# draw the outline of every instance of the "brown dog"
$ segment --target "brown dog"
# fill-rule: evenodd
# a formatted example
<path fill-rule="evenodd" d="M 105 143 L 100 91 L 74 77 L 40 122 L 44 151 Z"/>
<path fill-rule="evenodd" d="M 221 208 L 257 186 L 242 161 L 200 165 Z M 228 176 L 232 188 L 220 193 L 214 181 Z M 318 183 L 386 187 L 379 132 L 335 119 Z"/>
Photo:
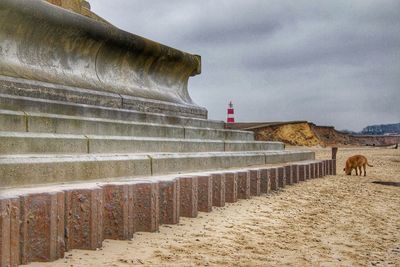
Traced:
<path fill-rule="evenodd" d="M 362 173 L 361 166 L 364 170 L 364 176 L 366 176 L 366 165 L 370 166 L 368 167 L 373 167 L 372 165 L 368 164 L 367 158 L 365 156 L 361 155 L 355 155 L 350 157 L 349 157 L 346 162 L 345 168 L 343 169 L 347 175 L 351 175 L 352 170 L 355 169 L 356 175 L 358 175 L 357 169 L 357 167 L 361 175 Z"/>

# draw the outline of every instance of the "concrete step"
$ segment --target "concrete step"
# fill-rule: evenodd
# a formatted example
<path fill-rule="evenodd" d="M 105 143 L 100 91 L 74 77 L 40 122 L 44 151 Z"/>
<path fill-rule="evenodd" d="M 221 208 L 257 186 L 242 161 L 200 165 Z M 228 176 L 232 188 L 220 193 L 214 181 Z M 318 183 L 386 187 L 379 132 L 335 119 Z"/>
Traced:
<path fill-rule="evenodd" d="M 187 139 L 233 140 L 254 141 L 254 132 L 223 129 L 188 127 L 152 123 L 130 122 L 118 120 L 104 119 L 62 115 L 41 113 L 29 113 L 17 111 L 4 110 L 0 110 L 0 131 L 19 132 L 51 133 L 62 134 L 104 135 L 115 136 L 155 137 Z"/>
<path fill-rule="evenodd" d="M 165 114 L 176 116 L 194 118 L 207 119 L 207 110 L 193 103 L 189 103 L 185 101 L 173 101 L 165 99 L 163 100 L 152 99 L 146 96 L 142 97 L 111 92 L 102 91 L 104 84 L 97 86 L 95 90 L 85 88 L 61 85 L 60 83 L 55 84 L 36 80 L 24 79 L 0 75 L 0 90 L 2 94 L 33 98 L 38 99 L 44 99 L 54 101 L 60 101 L 66 103 L 90 105 L 103 107 L 132 110 L 141 112 L 145 112 Z M 7 65 L 3 60 L 2 65 Z"/>
<path fill-rule="evenodd" d="M 226 203 L 232 203 L 278 190 L 289 185 L 328 175 L 333 175 L 336 168 L 336 160 L 325 160 L 323 161 L 302 161 L 283 165 L 261 166 L 248 169 L 233 169 L 222 171 L 191 173 L 180 175 L 154 176 L 149 179 L 128 178 L 109 182 L 94 182 L 61 184 L 0 190 L 0 238 L 2 246 L 0 246 L 0 262 L 7 266 L 15 266 L 35 261 L 51 261 L 64 257 L 64 253 L 73 249 L 89 249 L 94 250 L 100 248 L 104 239 L 131 240 L 136 232 L 158 232 L 160 224 L 178 224 L 181 217 L 197 217 L 200 212 L 211 212 L 214 207 L 224 207 Z M 296 189 L 301 190 L 300 184 Z"/>
<path fill-rule="evenodd" d="M 5 94 L 0 94 L 0 109 L 26 112 L 54 114 L 84 117 L 109 119 L 132 122 L 152 123 L 183 126 L 205 128 L 224 129 L 224 121 L 207 120 L 203 119 L 185 117 L 179 116 L 165 115 L 158 113 L 142 112 L 119 108 L 114 108 L 83 104 L 70 103 L 61 101 L 50 100 Z"/>
<path fill-rule="evenodd" d="M 43 133 L 11 132 L 0 132 L 0 155 L 25 154 L 41 154 L 78 153 L 82 154 L 87 153 L 129 153 L 162 152 L 189 152 L 238 151 L 283 150 L 285 146 L 279 142 L 236 141 L 209 140 L 191 139 L 172 139 L 160 138 L 138 137 L 116 136 L 82 135 L 52 134 Z"/>
<path fill-rule="evenodd" d="M 6 187 L 55 183 L 62 183 L 74 181 L 104 180 L 120 177 L 132 177 L 179 173 L 223 169 L 227 169 L 237 167 L 244 167 L 276 163 L 282 163 L 314 159 L 314 153 L 306 151 L 261 151 L 257 152 L 230 152 L 186 153 L 108 154 L 80 154 L 76 155 L 66 154 L 57 155 L 53 154 L 43 155 L 14 155 L 0 156 L 0 187 Z"/>

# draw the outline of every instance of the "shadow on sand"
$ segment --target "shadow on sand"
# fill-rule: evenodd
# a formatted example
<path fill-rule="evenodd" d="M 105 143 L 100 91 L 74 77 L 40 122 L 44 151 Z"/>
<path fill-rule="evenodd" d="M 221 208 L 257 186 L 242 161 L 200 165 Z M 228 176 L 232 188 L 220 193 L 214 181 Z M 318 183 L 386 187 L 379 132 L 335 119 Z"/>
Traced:
<path fill-rule="evenodd" d="M 377 184 L 389 186 L 393 186 L 400 187 L 400 182 L 392 182 L 378 181 L 374 181 L 371 183 Z"/>

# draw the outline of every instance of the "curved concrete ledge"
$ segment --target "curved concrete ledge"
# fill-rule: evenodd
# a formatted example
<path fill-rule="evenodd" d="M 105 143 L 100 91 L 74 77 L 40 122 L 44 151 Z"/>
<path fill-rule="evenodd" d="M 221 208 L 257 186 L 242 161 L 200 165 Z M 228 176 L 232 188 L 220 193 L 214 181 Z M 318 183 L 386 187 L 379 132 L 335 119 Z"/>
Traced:
<path fill-rule="evenodd" d="M 172 117 L 185 117 L 189 119 L 196 118 L 205 120 L 207 117 L 207 110 L 195 104 L 184 104 L 133 96 L 114 93 L 97 91 L 92 89 L 86 89 L 33 80 L 0 75 L 0 80 L 1 94 L 0 98 L 2 107 L 7 106 L 7 109 L 18 110 L 25 108 L 32 110 L 47 110 L 51 113 L 60 114 L 64 114 L 59 111 L 67 106 L 65 105 L 79 105 L 90 106 L 98 108 L 111 108 L 117 111 L 135 111 L 147 114 L 160 114 Z M 68 112 L 77 113 L 82 112 L 82 107 Z M 91 116 L 95 114 L 86 113 L 85 108 L 82 114 Z M 10 100 L 6 105 L 3 102 Z"/>
<path fill-rule="evenodd" d="M 128 33 L 117 28 L 68 11 L 39 0 L 1 0 L 0 5 L 0 75 L 28 79 L 81 88 L 85 88 L 125 95 L 182 104 L 194 105 L 187 91 L 187 85 L 189 77 L 199 74 L 201 70 L 200 57 L 177 50 L 133 34 Z"/>

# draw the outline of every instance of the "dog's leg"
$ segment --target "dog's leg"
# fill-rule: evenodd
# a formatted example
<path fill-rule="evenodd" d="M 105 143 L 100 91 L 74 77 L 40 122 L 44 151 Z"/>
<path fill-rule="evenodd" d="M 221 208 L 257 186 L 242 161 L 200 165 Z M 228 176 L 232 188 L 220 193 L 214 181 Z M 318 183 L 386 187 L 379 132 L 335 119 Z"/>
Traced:
<path fill-rule="evenodd" d="M 364 176 L 366 176 L 366 164 L 363 165 L 364 172 Z"/>
<path fill-rule="evenodd" d="M 356 166 L 355 168 L 356 176 L 358 176 L 358 171 Z"/>

